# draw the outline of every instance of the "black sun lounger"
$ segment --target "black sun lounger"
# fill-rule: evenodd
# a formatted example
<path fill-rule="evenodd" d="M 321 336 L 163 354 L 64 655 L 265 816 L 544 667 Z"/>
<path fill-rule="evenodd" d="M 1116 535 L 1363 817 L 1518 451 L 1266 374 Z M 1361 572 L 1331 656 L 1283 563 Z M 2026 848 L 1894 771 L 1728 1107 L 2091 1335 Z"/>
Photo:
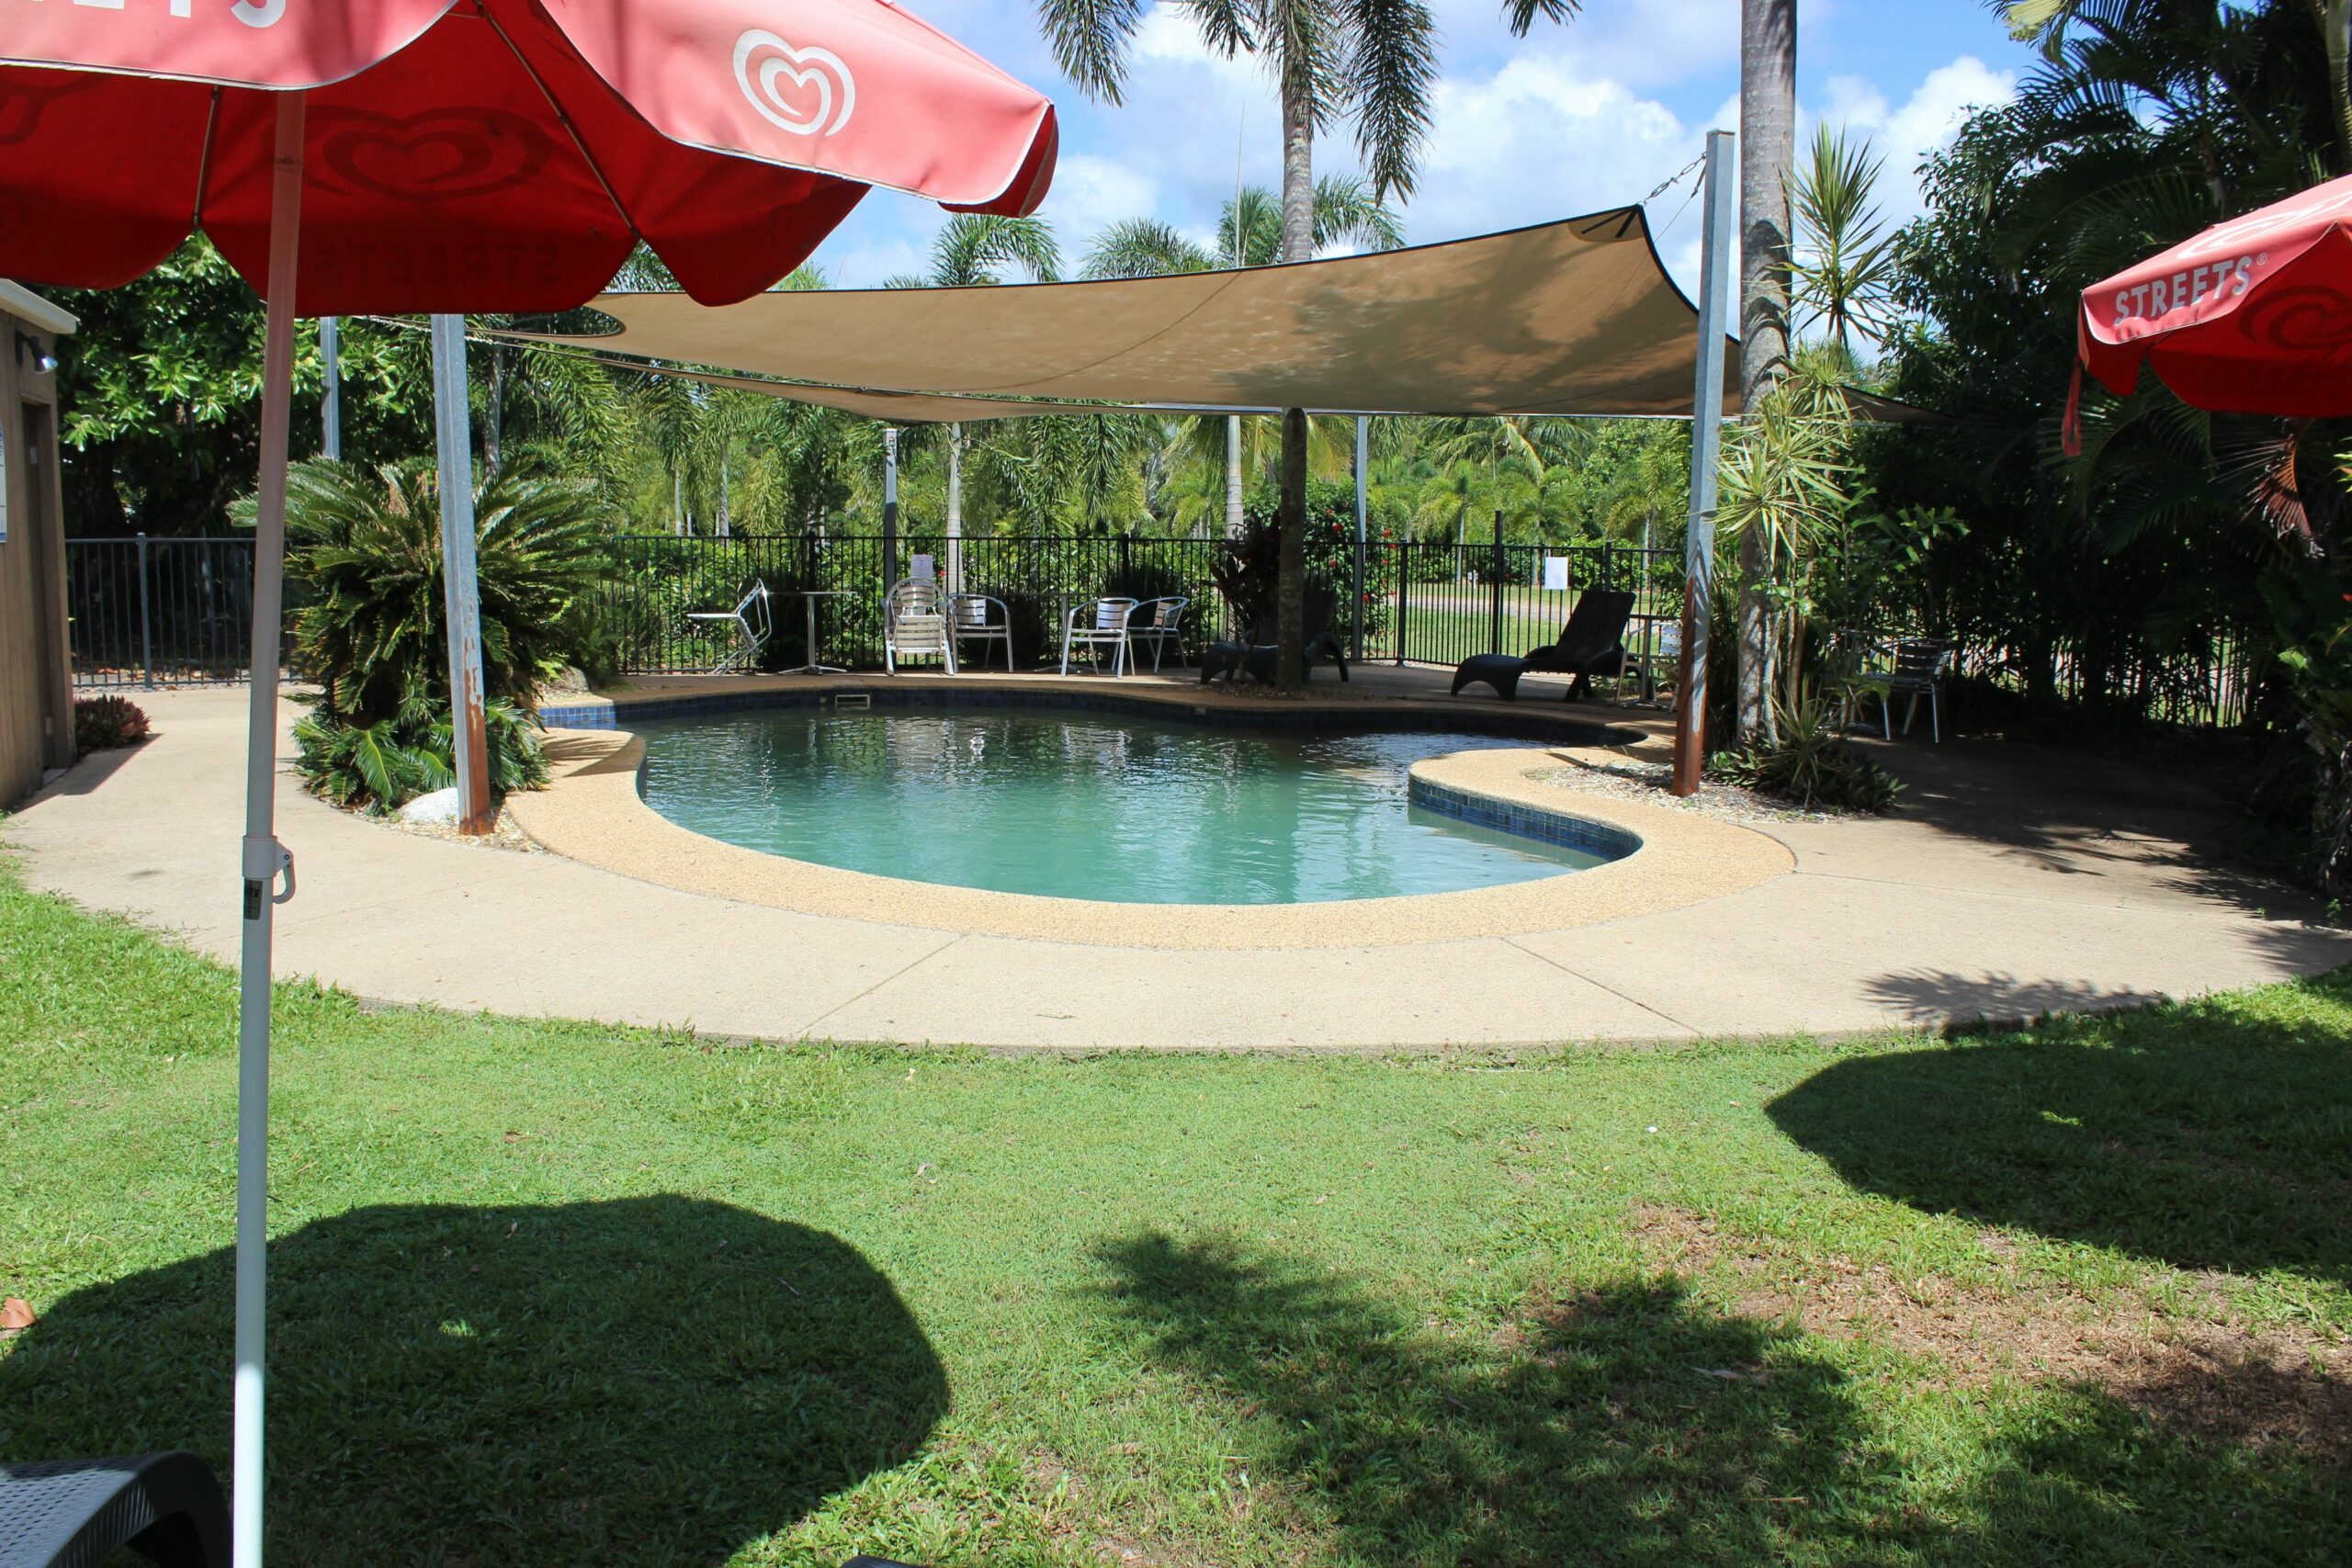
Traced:
<path fill-rule="evenodd" d="M 1568 674 L 1576 677 L 1564 701 L 1591 695 L 1590 677 L 1620 673 L 1627 658 L 1621 642 L 1634 608 L 1634 593 L 1626 591 L 1589 590 L 1579 598 L 1555 644 L 1531 651 L 1524 659 L 1498 654 L 1476 655 L 1459 664 L 1451 689 L 1457 696 L 1466 685 L 1476 682 L 1489 683 L 1504 699 L 1515 699 L 1520 677 L 1530 671 Z"/>

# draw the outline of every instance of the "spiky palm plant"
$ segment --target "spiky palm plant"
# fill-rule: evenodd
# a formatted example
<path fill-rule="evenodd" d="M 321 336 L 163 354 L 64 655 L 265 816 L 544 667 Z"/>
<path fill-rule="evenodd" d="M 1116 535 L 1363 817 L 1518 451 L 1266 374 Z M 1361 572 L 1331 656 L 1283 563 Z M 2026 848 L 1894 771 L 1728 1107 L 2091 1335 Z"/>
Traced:
<path fill-rule="evenodd" d="M 300 765 L 319 793 L 342 803 L 392 807 L 447 773 L 455 749 L 446 731 L 450 703 L 437 469 L 415 459 L 370 468 L 320 460 L 294 467 L 288 479 L 289 574 L 305 600 L 291 620 L 294 660 L 322 688 L 305 731 Z M 477 560 L 485 700 L 498 713 L 490 728 L 493 784 L 511 788 L 543 774 L 531 728 L 538 684 L 563 666 L 574 605 L 591 591 L 606 561 L 607 515 L 591 485 L 518 472 L 511 467 L 477 485 Z"/>

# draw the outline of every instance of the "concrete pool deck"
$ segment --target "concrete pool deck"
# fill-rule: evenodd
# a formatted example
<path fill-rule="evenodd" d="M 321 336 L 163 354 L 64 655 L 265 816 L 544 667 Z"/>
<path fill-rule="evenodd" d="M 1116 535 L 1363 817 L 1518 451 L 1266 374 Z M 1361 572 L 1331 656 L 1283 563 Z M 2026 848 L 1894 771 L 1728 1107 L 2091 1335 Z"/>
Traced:
<path fill-rule="evenodd" d="M 298 856 L 301 896 L 278 912 L 278 967 L 381 1000 L 693 1028 L 727 1035 L 1053 1047 L 1427 1049 L 1923 1027 L 2152 1000 L 2310 974 L 2352 959 L 2352 934 L 2303 925 L 2310 901 L 2233 866 L 2222 848 L 2230 811 L 2194 783 L 2031 746 L 1916 742 L 1875 749 L 1911 785 L 1903 812 L 1883 820 L 1761 824 L 1783 869 L 1695 902 L 1510 933 L 1464 931 L 1405 942 L 1340 935 L 1338 946 L 1125 946 L 1115 930 L 1082 941 L 977 932 L 692 892 L 552 853 L 525 854 L 436 840 L 342 815 L 280 779 L 280 836 Z M 89 758 L 0 826 L 28 883 L 166 930 L 207 953 L 234 958 L 243 691 L 211 689 L 139 694 L 158 731 L 145 748 Z M 1317 704 L 1426 700 L 1428 671 L 1371 671 L 1344 691 L 1318 684 Z M 1655 714 L 1601 708 L 1584 716 L 1655 729 Z M 711 689 L 707 682 L 650 683 L 628 695 Z M 1574 795 L 1574 811 L 1607 817 L 1607 802 Z"/>

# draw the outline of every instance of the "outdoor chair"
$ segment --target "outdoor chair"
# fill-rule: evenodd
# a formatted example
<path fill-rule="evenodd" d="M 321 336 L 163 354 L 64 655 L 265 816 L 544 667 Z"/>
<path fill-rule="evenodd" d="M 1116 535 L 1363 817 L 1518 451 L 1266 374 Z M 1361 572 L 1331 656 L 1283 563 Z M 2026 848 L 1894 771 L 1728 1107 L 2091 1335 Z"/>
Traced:
<path fill-rule="evenodd" d="M 1010 607 L 1001 600 L 977 592 L 950 593 L 947 600 L 954 637 L 960 650 L 963 645 L 976 641 L 981 645 L 983 671 L 988 668 L 989 643 L 1001 643 L 1005 649 L 1007 672 L 1012 671 L 1014 656 Z"/>
<path fill-rule="evenodd" d="M 956 639 L 937 581 L 909 579 L 895 584 L 886 600 L 884 635 L 887 673 L 896 674 L 899 660 L 911 657 L 938 657 L 947 675 L 956 674 Z"/>
<path fill-rule="evenodd" d="M 1102 648 L 1112 649 L 1114 677 L 1124 675 L 1127 659 L 1130 621 L 1139 603 L 1133 598 L 1108 596 L 1080 603 L 1067 613 L 1063 631 L 1060 674 L 1068 676 L 1073 649 L 1085 648 L 1099 672 Z"/>
<path fill-rule="evenodd" d="M 754 580 L 732 611 L 690 612 L 687 620 L 716 629 L 724 626 L 733 633 L 729 645 L 709 672 L 748 671 L 755 668 L 760 655 L 773 635 L 770 592 L 764 581 Z"/>
<path fill-rule="evenodd" d="M 51 1461 L 0 1465 L 0 1563 L 9 1568 L 96 1568 L 127 1548 L 163 1568 L 229 1568 L 231 1519 L 221 1488 L 209 1464 L 193 1453 L 175 1451 L 107 1460 Z"/>
<path fill-rule="evenodd" d="M 1845 702 L 1848 721 L 1864 696 L 1875 695 L 1880 703 L 1883 736 L 1891 742 L 1894 737 L 1891 716 L 1892 699 L 1898 694 L 1909 697 L 1904 733 L 1910 734 L 1921 698 L 1926 697 L 1930 712 L 1932 742 L 1940 743 L 1940 690 L 1956 663 L 1956 649 L 1947 640 L 1933 638 L 1897 638 L 1867 643 L 1860 669 L 1848 681 Z"/>
<path fill-rule="evenodd" d="M 1149 644 L 1154 672 L 1159 671 L 1164 651 L 1172 645 L 1180 669 L 1183 666 L 1185 659 L 1182 632 L 1182 618 L 1190 600 L 1180 596 L 1167 596 L 1144 602 L 1127 623 L 1131 650 L 1140 644 Z"/>
<path fill-rule="evenodd" d="M 1574 678 L 1564 700 L 1572 701 L 1591 695 L 1593 676 L 1622 674 L 1629 660 L 1622 640 L 1633 610 L 1635 594 L 1624 590 L 1589 590 L 1579 598 L 1555 644 L 1531 651 L 1523 660 L 1499 654 L 1477 654 L 1459 664 L 1451 689 L 1457 696 L 1468 683 L 1484 682 L 1493 687 L 1506 700 L 1515 700 L 1519 680 L 1530 671 L 1568 674 Z"/>
<path fill-rule="evenodd" d="M 1226 640 L 1213 642 L 1203 650 L 1201 664 L 1203 684 L 1222 674 L 1229 684 L 1234 674 L 1246 673 L 1263 682 L 1274 682 L 1279 637 L 1278 615 L 1269 614 L 1252 627 L 1247 643 Z M 1303 607 L 1306 635 L 1303 640 L 1303 657 L 1308 674 L 1324 657 L 1333 660 L 1343 682 L 1351 679 L 1345 648 L 1333 626 L 1339 598 L 1330 591 L 1309 592 Z"/>

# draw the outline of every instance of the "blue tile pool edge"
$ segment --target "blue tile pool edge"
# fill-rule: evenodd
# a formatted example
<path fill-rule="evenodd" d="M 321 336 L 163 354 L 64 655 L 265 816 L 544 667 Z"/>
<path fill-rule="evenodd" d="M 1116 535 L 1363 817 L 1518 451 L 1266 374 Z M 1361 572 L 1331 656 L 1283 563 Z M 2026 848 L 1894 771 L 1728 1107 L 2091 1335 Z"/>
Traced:
<path fill-rule="evenodd" d="M 1344 707 L 1295 709 L 1237 709 L 1173 698 L 1143 698 L 1090 687 L 1044 690 L 931 685 L 916 688 L 886 684 L 701 694 L 683 697 L 616 698 L 605 703 L 543 705 L 537 716 L 549 728 L 611 730 L 625 728 L 625 721 L 776 709 L 826 707 L 843 695 L 865 696 L 875 708 L 924 706 L 1091 711 L 1127 717 L 1245 728 L 1363 733 L 1449 731 L 1588 746 L 1623 745 L 1640 739 L 1639 733 L 1577 717 L 1531 712 L 1524 715 L 1445 708 L 1428 704 L 1351 704 Z"/>
<path fill-rule="evenodd" d="M 1412 805 L 1469 824 L 1591 854 L 1606 862 L 1623 859 L 1642 847 L 1642 838 L 1628 829 L 1569 813 L 1475 793 L 1429 780 L 1416 772 L 1408 777 L 1408 799 Z"/>
<path fill-rule="evenodd" d="M 977 687 L 962 689 L 848 686 L 832 688 L 705 694 L 688 697 L 542 706 L 539 716 L 550 728 L 616 730 L 622 716 L 640 719 L 777 709 L 826 707 L 840 694 L 865 695 L 878 708 L 925 706 L 1024 708 L 1108 713 L 1123 716 L 1212 724 L 1237 720 L 1247 728 L 1304 728 L 1360 733 L 1455 730 L 1506 738 L 1604 744 L 1633 738 L 1586 721 L 1486 712 L 1374 706 L 1357 715 L 1335 709 L 1298 711 L 1220 709 L 1181 701 L 1136 697 L 1093 689 L 1035 691 Z M 1608 862 L 1622 859 L 1641 848 L 1642 839 L 1627 829 L 1567 813 L 1465 791 L 1409 774 L 1407 794 L 1411 804 L 1464 823 L 1588 853 Z"/>

